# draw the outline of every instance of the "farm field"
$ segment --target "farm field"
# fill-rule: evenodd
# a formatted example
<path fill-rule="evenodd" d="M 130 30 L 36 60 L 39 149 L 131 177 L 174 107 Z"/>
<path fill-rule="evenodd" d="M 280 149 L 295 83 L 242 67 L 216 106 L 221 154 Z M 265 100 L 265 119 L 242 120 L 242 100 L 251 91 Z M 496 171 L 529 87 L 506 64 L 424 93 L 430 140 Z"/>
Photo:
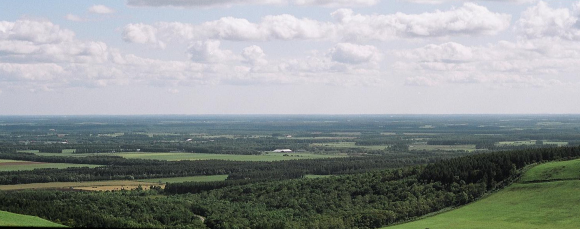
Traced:
<path fill-rule="evenodd" d="M 311 179 L 320 178 L 327 178 L 332 176 L 334 175 L 315 175 L 310 174 L 306 175 L 303 177 Z"/>
<path fill-rule="evenodd" d="M 521 181 L 537 181 L 541 183 L 518 183 L 478 201 L 451 211 L 416 221 L 394 226 L 388 229 L 427 228 L 433 229 L 444 228 L 473 228 L 476 224 L 478 229 L 495 228 L 577 228 L 580 223 L 580 215 L 576 214 L 580 211 L 580 198 L 577 194 L 580 190 L 580 180 L 549 181 L 557 176 L 567 179 L 572 178 L 576 179 L 580 178 L 580 172 L 576 169 L 580 167 L 580 160 L 553 162 L 537 166 L 525 173 Z"/>
<path fill-rule="evenodd" d="M 430 151 L 431 150 L 438 150 L 457 151 L 462 150 L 470 152 L 476 150 L 476 146 L 474 145 L 436 145 L 418 144 L 414 144 L 409 146 L 409 150 L 415 150 L 419 151 L 424 150 Z"/>
<path fill-rule="evenodd" d="M 362 148 L 374 150 L 383 150 L 388 147 L 390 146 L 386 145 L 368 145 L 370 146 L 362 145 L 356 145 L 355 142 L 331 142 L 327 143 L 315 143 L 309 144 L 314 147 L 319 147 L 338 148 Z"/>
<path fill-rule="evenodd" d="M 50 153 L 31 152 L 41 156 L 73 156 L 77 157 L 94 156 L 119 156 L 130 159 L 142 159 L 165 160 L 171 161 L 188 160 L 222 160 L 245 161 L 275 161 L 299 159 L 314 159 L 325 158 L 346 157 L 346 155 L 338 154 L 324 154 L 302 153 L 288 153 L 288 156 L 284 156 L 285 153 L 266 153 L 259 155 L 245 155 L 223 154 L 188 153 L 182 153 L 178 152 L 174 153 L 159 153 L 137 152 L 115 153 L 84 154 L 62 153 L 58 154 Z"/>
<path fill-rule="evenodd" d="M 143 189 L 148 189 L 152 185 L 164 187 L 164 184 L 160 185 L 154 182 L 143 182 L 132 180 L 113 180 L 109 181 L 104 181 L 82 182 L 62 182 L 40 183 L 23 184 L 11 185 L 0 185 L 0 190 L 12 190 L 35 189 L 66 189 L 87 190 L 94 191 L 117 190 L 125 189 L 127 190 L 134 189 L 141 185 Z"/>
<path fill-rule="evenodd" d="M 29 170 L 45 168 L 55 168 L 59 169 L 73 167 L 87 167 L 94 168 L 100 166 L 100 165 L 75 164 L 65 163 L 53 163 L 33 162 L 29 161 L 7 160 L 0 160 L 0 171 L 10 171 Z"/>
<path fill-rule="evenodd" d="M 125 158 L 148 159 L 163 160 L 173 161 L 184 160 L 210 160 L 214 159 L 221 160 L 248 161 L 274 161 L 298 159 L 312 159 L 323 158 L 346 157 L 342 155 L 326 155 L 307 153 L 287 153 L 291 156 L 284 156 L 283 157 L 284 153 L 271 153 L 259 155 L 243 155 L 221 154 L 213 154 L 191 153 L 116 153 L 114 154 L 105 154 L 108 155 L 116 155 L 121 156 Z"/>
<path fill-rule="evenodd" d="M 196 182 L 206 182 L 219 181 L 223 181 L 227 179 L 228 175 L 212 175 L 210 176 L 199 176 L 181 177 L 165 178 L 143 179 L 138 180 L 139 182 L 156 183 L 160 184 L 158 183 L 164 184 L 168 182 L 172 183 L 187 182 L 193 181 Z"/>
<path fill-rule="evenodd" d="M 0 224 L 3 227 L 65 227 L 65 226 L 55 223 L 49 221 L 38 217 L 18 214 L 13 213 L 4 211 L 0 211 Z"/>

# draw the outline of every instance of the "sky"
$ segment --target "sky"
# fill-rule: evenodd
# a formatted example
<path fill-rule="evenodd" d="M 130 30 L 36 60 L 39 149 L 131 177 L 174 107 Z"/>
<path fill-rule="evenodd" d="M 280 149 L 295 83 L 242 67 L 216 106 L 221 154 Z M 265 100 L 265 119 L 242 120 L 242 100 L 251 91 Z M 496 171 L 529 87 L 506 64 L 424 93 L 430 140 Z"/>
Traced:
<path fill-rule="evenodd" d="M 196 0 L 36 1 L 0 1 L 0 115 L 122 115 L 145 114 L 579 114 L 580 108 L 580 1 L 560 0 L 545 1 L 527 0 Z"/>

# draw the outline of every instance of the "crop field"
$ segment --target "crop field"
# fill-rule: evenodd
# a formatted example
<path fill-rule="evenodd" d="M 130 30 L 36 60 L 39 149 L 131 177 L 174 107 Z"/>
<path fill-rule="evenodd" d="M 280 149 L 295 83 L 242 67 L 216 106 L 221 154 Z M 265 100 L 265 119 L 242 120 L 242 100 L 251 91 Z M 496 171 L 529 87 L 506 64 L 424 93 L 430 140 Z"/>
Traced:
<path fill-rule="evenodd" d="M 389 146 L 387 145 L 372 145 L 368 146 L 364 145 L 364 146 L 359 145 L 355 145 L 355 142 L 330 142 L 328 143 L 312 143 L 311 146 L 325 147 L 332 148 L 362 148 L 374 150 L 383 150 Z"/>
<path fill-rule="evenodd" d="M 77 164 L 63 163 L 53 163 L 33 162 L 29 161 L 7 160 L 0 160 L 0 171 L 9 171 L 30 170 L 44 168 L 57 168 L 59 169 L 73 167 L 88 167 L 92 168 L 100 166 L 98 165 Z"/>
<path fill-rule="evenodd" d="M 40 183 L 23 184 L 11 185 L 0 185 L 0 190 L 12 190 L 35 189 L 62 189 L 99 191 L 112 190 L 119 190 L 123 189 L 127 190 L 134 189 L 141 185 L 143 189 L 147 189 L 152 185 L 164 187 L 164 184 L 160 185 L 158 183 L 150 182 L 142 182 L 134 180 L 112 180 L 110 181 L 103 181 L 81 182 L 62 182 Z"/>
<path fill-rule="evenodd" d="M 418 144 L 414 144 L 409 146 L 409 150 L 417 150 L 419 151 L 424 150 L 428 151 L 435 150 L 458 151 L 462 150 L 470 152 L 476 150 L 476 146 L 474 145 L 436 145 Z"/>
<path fill-rule="evenodd" d="M 536 144 L 536 140 L 532 140 L 528 141 L 503 141 L 496 143 L 496 145 L 501 146 L 507 146 L 511 145 L 513 146 L 530 145 L 534 145 Z"/>
<path fill-rule="evenodd" d="M 223 181 L 227 179 L 228 175 L 213 175 L 209 176 L 197 176 L 181 177 L 165 178 L 143 179 L 137 181 L 142 182 L 164 184 L 168 182 L 170 183 L 191 182 L 191 181 L 196 182 L 206 182 L 219 181 Z"/>
<path fill-rule="evenodd" d="M 259 155 L 243 155 L 221 154 L 213 154 L 191 153 L 117 153 L 113 154 L 105 154 L 108 155 L 116 155 L 121 156 L 127 158 L 148 159 L 163 160 L 173 161 L 184 160 L 210 160 L 214 159 L 221 160 L 248 161 L 274 161 L 298 159 L 313 159 L 322 158 L 345 157 L 344 155 L 325 155 L 308 153 L 270 153 Z M 286 154 L 289 156 L 284 156 Z"/>
<path fill-rule="evenodd" d="M 303 177 L 311 179 L 320 178 L 327 178 L 332 176 L 334 175 L 315 175 L 310 174 L 306 175 Z"/>
<path fill-rule="evenodd" d="M 553 162 L 539 165 L 527 171 L 524 175 L 521 182 L 528 181 L 535 181 L 541 183 L 518 183 L 478 201 L 451 211 L 409 223 L 388 227 L 390 229 L 425 228 L 435 229 L 442 228 L 475 228 L 483 229 L 506 228 L 577 228 L 580 223 L 580 194 L 580 180 L 550 181 L 552 179 L 580 179 L 580 160 Z"/>
<path fill-rule="evenodd" d="M 4 211 L 0 211 L 0 224 L 3 227 L 65 227 L 65 226 L 55 223 L 49 221 L 38 217 L 18 214 L 13 213 Z"/>
<path fill-rule="evenodd" d="M 270 152 L 259 155 L 245 155 L 223 154 L 186 153 L 174 152 L 176 153 L 159 153 L 137 152 L 115 153 L 84 154 L 62 153 L 47 153 L 31 152 L 41 156 L 72 156 L 76 157 L 95 156 L 119 156 L 130 159 L 142 159 L 165 160 L 171 161 L 188 160 L 222 160 L 245 161 L 279 161 L 284 160 L 307 159 L 332 158 L 339 157 L 346 157 L 346 155 L 340 154 L 315 154 L 306 152 L 302 153 L 275 153 Z M 289 156 L 284 156 L 286 154 Z"/>

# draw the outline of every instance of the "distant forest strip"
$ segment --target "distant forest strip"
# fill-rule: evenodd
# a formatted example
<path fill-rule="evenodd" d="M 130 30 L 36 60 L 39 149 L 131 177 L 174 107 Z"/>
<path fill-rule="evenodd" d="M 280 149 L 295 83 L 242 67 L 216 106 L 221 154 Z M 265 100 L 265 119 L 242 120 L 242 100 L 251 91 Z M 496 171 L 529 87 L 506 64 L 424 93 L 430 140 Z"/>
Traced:
<path fill-rule="evenodd" d="M 27 191 L 0 192 L 0 210 L 33 215 L 75 227 L 98 227 L 221 228 L 375 228 L 408 220 L 446 208 L 463 205 L 481 198 L 484 194 L 508 185 L 520 176 L 523 168 L 527 165 L 555 160 L 571 159 L 580 157 L 580 147 L 547 148 L 498 152 L 473 155 L 437 161 L 426 165 L 384 170 L 375 170 L 362 173 L 318 179 L 295 179 L 264 181 L 256 183 L 245 183 L 241 180 L 235 184 L 201 190 L 201 185 L 189 182 L 167 186 L 163 196 L 159 196 L 164 190 L 155 189 L 150 191 L 92 192 Z M 189 192 L 198 194 L 172 194 Z M 203 223 L 198 216 L 205 217 Z"/>
<path fill-rule="evenodd" d="M 112 156 L 69 157 L 65 156 L 40 156 L 30 153 L 0 153 L 0 159 L 5 159 L 44 162 L 107 165 L 102 167 L 94 168 L 83 167 L 79 168 L 53 169 L 39 169 L 28 171 L 20 171 L 0 172 L 0 184 L 13 184 L 61 182 L 138 179 L 208 175 L 229 175 L 228 180 L 242 180 L 247 179 L 258 180 L 299 178 L 306 174 L 325 175 L 359 173 L 381 169 L 396 168 L 407 166 L 431 163 L 440 160 L 460 155 L 459 153 L 442 155 L 429 153 L 407 154 L 387 156 L 369 156 L 338 158 L 279 161 L 273 162 L 254 162 L 215 160 L 177 161 L 167 161 L 136 159 L 128 159 Z"/>

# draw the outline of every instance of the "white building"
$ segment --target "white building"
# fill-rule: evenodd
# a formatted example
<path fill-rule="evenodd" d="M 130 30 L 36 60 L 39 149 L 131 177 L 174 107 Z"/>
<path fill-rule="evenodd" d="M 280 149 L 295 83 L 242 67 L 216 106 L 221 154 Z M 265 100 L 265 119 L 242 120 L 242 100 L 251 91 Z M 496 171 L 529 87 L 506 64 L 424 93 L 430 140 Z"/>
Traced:
<path fill-rule="evenodd" d="M 292 152 L 292 150 L 290 149 L 277 149 L 272 152 L 283 152 L 287 153 L 288 152 Z"/>

